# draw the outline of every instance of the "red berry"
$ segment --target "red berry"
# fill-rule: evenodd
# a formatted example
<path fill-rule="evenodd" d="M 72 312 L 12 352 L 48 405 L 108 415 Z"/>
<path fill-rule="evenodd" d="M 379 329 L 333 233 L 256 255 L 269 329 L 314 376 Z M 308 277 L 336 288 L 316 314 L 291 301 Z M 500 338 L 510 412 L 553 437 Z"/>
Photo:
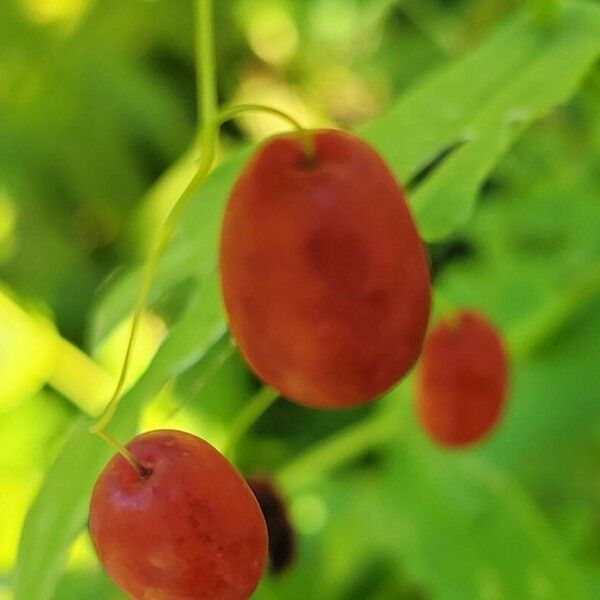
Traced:
<path fill-rule="evenodd" d="M 439 444 L 451 447 L 458 447 L 475 443 L 487 435 L 498 421 L 506 400 L 508 385 L 508 362 L 501 338 L 492 324 L 482 316 L 472 311 L 463 311 L 438 323 L 426 338 L 417 375 L 418 403 L 419 416 L 423 427 Z"/>
<path fill-rule="evenodd" d="M 220 264 L 223 292 L 231 330 L 245 359 L 260 378 L 290 399 L 313 407 L 340 408 L 367 403 L 391 387 L 410 370 L 420 352 L 430 312 L 430 283 L 426 256 L 401 189 L 383 160 L 361 139 L 339 131 L 325 130 L 312 133 L 316 149 L 315 163 L 307 163 L 297 134 L 275 137 L 263 145 L 242 173 L 231 194 L 222 229 Z"/>
<path fill-rule="evenodd" d="M 136 459 L 149 470 L 149 475 L 142 479 L 133 467 L 118 454 L 111 460 L 98 479 L 91 498 L 89 526 L 99 556 L 108 573 L 121 588 L 134 599 L 203 600 L 245 600 L 252 594 L 260 579 L 266 564 L 268 542 L 265 522 L 257 502 L 249 487 L 225 458 L 206 442 L 194 436 L 179 431 L 155 431 L 135 437 L 127 447 Z"/>

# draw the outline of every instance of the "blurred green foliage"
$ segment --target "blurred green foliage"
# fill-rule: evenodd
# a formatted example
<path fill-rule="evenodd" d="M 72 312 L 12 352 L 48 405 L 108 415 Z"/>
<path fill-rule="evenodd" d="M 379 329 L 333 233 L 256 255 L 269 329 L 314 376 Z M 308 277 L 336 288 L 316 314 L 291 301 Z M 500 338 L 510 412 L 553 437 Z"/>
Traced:
<path fill-rule="evenodd" d="M 282 107 L 310 125 L 333 123 L 358 130 L 381 151 L 409 190 L 422 235 L 429 241 L 437 294 L 444 304 L 475 306 L 488 313 L 504 332 L 514 356 L 512 394 L 505 421 L 491 439 L 473 450 L 453 455 L 436 449 L 421 433 L 412 414 L 410 380 L 374 406 L 341 413 L 313 412 L 279 400 L 242 441 L 234 458 L 244 472 L 272 472 L 286 491 L 300 539 L 298 563 L 281 578 L 266 577 L 255 597 L 260 600 L 535 599 L 597 598 L 600 594 L 600 483 L 597 466 L 600 456 L 600 135 L 600 5 L 595 1 L 568 2 L 555 20 L 535 19 L 514 0 L 232 0 L 216 3 L 220 99 L 224 102 L 259 101 Z M 55 330 L 96 358 L 105 375 L 114 373 L 123 350 L 122 332 L 139 278 L 135 264 L 186 179 L 195 136 L 192 4 L 187 0 L 1 0 L 0 5 L 0 277 L 6 286 L 0 304 L 0 372 L 11 384 L 0 399 L 0 599 L 122 598 L 98 567 L 84 529 L 89 489 L 111 451 L 88 433 L 82 395 L 102 395 L 83 366 L 57 351 Z M 216 238 L 227 191 L 248 154 L 247 145 L 282 127 L 281 123 L 254 114 L 226 126 L 217 169 L 201 189 L 160 268 L 140 354 L 155 358 L 124 398 L 113 432 L 123 440 L 140 427 L 181 427 L 222 445 L 232 420 L 259 387 L 227 340 L 215 274 Z M 18 554 L 17 548 L 25 515 L 30 508 Z"/>

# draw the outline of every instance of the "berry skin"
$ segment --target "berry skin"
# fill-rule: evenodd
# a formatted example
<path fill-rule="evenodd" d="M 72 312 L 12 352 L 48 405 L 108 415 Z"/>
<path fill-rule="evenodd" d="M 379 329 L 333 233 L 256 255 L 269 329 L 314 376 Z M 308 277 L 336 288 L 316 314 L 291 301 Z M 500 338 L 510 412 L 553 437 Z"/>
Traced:
<path fill-rule="evenodd" d="M 268 542 L 265 522 L 257 502 L 249 487 L 231 465 L 208 443 L 192 435 L 177 431 L 164 430 L 143 434 L 133 439 L 126 447 L 140 463 L 152 472 L 143 480 L 133 467 L 119 455 L 114 456 L 97 480 L 91 499 L 89 523 L 91 535 L 100 559 L 110 576 L 130 597 L 139 600 L 244 600 L 250 597 L 260 579 L 266 564 Z"/>
<path fill-rule="evenodd" d="M 417 374 L 418 413 L 422 426 L 437 443 L 449 447 L 461 447 L 476 443 L 489 434 L 499 419 L 507 397 L 509 373 L 507 356 L 499 333 L 485 317 L 472 311 L 462 311 L 437 324 L 426 338 Z"/>
<path fill-rule="evenodd" d="M 298 135 L 276 136 L 263 145 L 243 171 L 230 196 L 221 234 L 220 263 L 221 281 L 231 332 L 248 364 L 260 378 L 283 395 L 302 404 L 319 408 L 343 408 L 363 404 L 379 396 L 402 378 L 413 365 L 420 352 L 430 313 L 430 283 L 426 255 L 401 189 L 382 159 L 361 139 L 339 131 L 323 130 L 311 133 L 317 150 L 314 163 L 307 163 Z"/>

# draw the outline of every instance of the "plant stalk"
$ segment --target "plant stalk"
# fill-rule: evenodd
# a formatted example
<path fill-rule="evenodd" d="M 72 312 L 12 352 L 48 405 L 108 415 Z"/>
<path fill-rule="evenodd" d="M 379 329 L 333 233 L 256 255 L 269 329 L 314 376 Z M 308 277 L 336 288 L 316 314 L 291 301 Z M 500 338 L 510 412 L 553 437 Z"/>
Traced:
<path fill-rule="evenodd" d="M 147 307 L 152 286 L 159 263 L 169 243 L 182 216 L 200 185 L 208 175 L 213 164 L 216 151 L 217 133 L 217 103 L 213 19 L 213 0 L 197 0 L 196 8 L 197 22 L 197 42 L 196 63 L 198 71 L 197 87 L 198 109 L 200 117 L 200 128 L 201 153 L 197 172 L 173 207 L 166 219 L 155 241 L 143 270 L 142 280 L 135 304 L 129 338 L 122 367 L 116 387 L 104 412 L 96 423 L 90 429 L 93 434 L 104 431 L 116 413 L 127 376 L 142 316 Z"/>

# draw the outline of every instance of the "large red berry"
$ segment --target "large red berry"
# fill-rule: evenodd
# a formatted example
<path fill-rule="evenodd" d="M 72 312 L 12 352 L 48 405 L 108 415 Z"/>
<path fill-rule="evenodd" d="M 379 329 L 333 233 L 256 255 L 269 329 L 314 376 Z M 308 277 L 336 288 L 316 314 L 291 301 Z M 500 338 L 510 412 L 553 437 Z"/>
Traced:
<path fill-rule="evenodd" d="M 144 479 L 119 454 L 111 460 L 98 479 L 91 499 L 89 524 L 92 537 L 99 556 L 110 576 L 128 595 L 137 600 L 246 600 L 252 593 L 260 579 L 266 564 L 268 544 L 265 522 L 257 501 L 247 485 L 225 458 L 206 442 L 192 435 L 176 431 L 155 431 L 138 436 L 126 446 L 136 459 L 150 472 Z"/>
<path fill-rule="evenodd" d="M 495 328 L 486 318 L 472 311 L 462 311 L 438 323 L 426 338 L 417 375 L 418 409 L 422 425 L 432 438 L 443 446 L 458 447 L 476 443 L 490 432 L 499 419 L 506 400 L 509 378 L 507 356 L 501 339 Z"/>
<path fill-rule="evenodd" d="M 231 194 L 222 229 L 220 263 L 223 292 L 232 333 L 248 363 L 260 378 L 285 396 L 311 407 L 343 408 L 364 403 L 383 393 L 407 373 L 420 353 L 430 311 L 430 283 L 426 256 L 401 189 L 383 160 L 361 139 L 339 131 L 327 130 L 312 133 L 316 149 L 315 162 L 307 163 L 297 134 L 274 137 L 262 146 L 242 173 Z"/>

